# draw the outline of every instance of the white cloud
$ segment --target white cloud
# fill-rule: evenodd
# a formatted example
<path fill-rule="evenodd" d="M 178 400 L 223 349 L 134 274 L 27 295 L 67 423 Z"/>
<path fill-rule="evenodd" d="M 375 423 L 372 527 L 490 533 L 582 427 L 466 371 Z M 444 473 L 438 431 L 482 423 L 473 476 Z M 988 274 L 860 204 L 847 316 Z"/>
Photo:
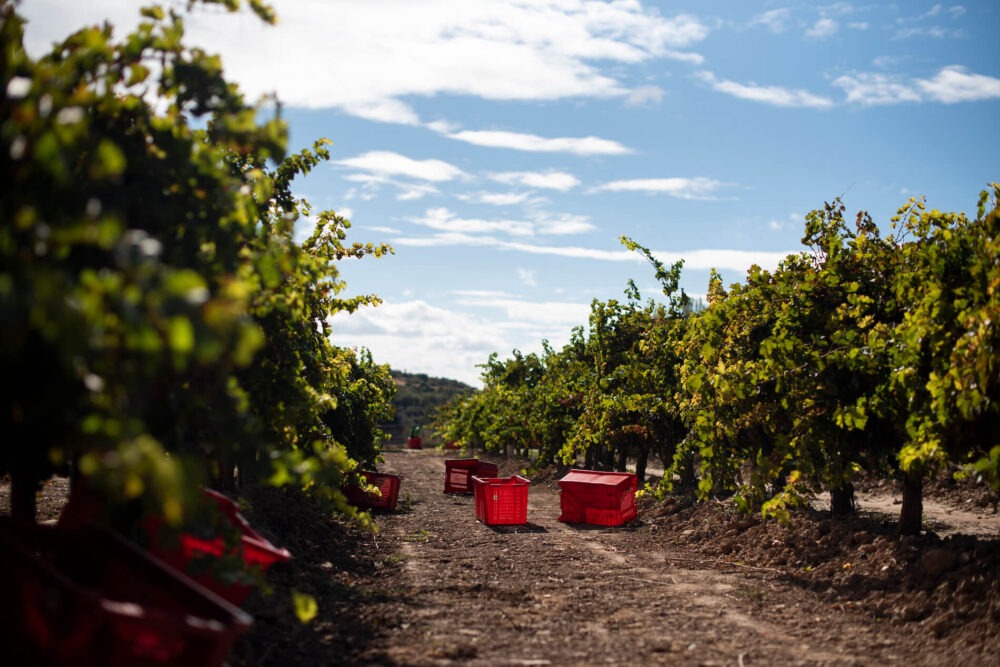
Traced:
<path fill-rule="evenodd" d="M 472 218 L 460 218 L 446 208 L 433 208 L 426 211 L 424 216 L 411 220 L 415 223 L 439 231 L 451 233 L 470 234 L 481 234 L 495 232 L 500 232 L 516 236 L 530 236 L 534 234 L 534 226 L 531 222 L 512 220 L 487 220 Z"/>
<path fill-rule="evenodd" d="M 532 287 L 536 287 L 537 283 L 535 271 L 518 266 L 517 271 L 518 277 L 521 282 L 527 286 Z"/>
<path fill-rule="evenodd" d="M 589 303 L 569 303 L 557 301 L 547 302 L 536 302 L 513 298 L 474 298 L 457 300 L 457 305 L 463 305 L 494 308 L 502 311 L 506 325 L 522 328 L 533 325 L 556 325 L 572 323 L 567 327 L 567 331 L 574 326 L 586 323 L 590 310 Z"/>
<path fill-rule="evenodd" d="M 698 72 L 695 76 L 717 91 L 739 98 L 781 107 L 828 108 L 833 106 L 833 102 L 828 98 L 815 95 L 806 91 L 789 89 L 773 86 L 761 86 L 754 84 L 742 84 L 731 81 L 718 79 L 713 73 L 706 71 Z"/>
<path fill-rule="evenodd" d="M 918 25 L 940 17 L 944 19 L 943 13 L 950 14 L 952 19 L 958 19 L 966 13 L 965 6 L 957 5 L 945 9 L 941 3 L 933 5 L 930 10 L 920 15 L 909 17 L 904 17 L 897 19 L 897 24 L 901 27 L 894 33 L 893 38 L 899 40 L 914 37 L 926 37 L 934 39 L 959 38 L 963 36 L 962 30 L 957 28 L 950 28 L 940 25 Z"/>
<path fill-rule="evenodd" d="M 888 68 L 905 62 L 908 58 L 904 56 L 892 55 L 876 56 L 871 63 L 878 68 Z"/>
<path fill-rule="evenodd" d="M 704 177 L 687 178 L 675 177 L 668 178 L 618 180 L 603 184 L 594 188 L 595 191 L 627 192 L 643 192 L 651 194 L 664 194 L 683 199 L 709 199 L 714 198 L 716 193 L 723 185 L 720 181 Z"/>
<path fill-rule="evenodd" d="M 957 66 L 942 68 L 936 76 L 929 80 L 916 80 L 916 86 L 929 98 L 946 104 L 1000 98 L 1000 79 L 983 75 L 967 73 L 964 67 Z"/>
<path fill-rule="evenodd" d="M 802 215 L 797 213 L 790 213 L 785 220 L 782 220 L 774 218 L 770 219 L 767 223 L 768 228 L 773 231 L 779 231 L 791 228 L 801 228 Z"/>
<path fill-rule="evenodd" d="M 791 15 L 791 10 L 787 8 L 781 8 L 767 11 L 752 18 L 749 24 L 752 27 L 760 25 L 764 27 L 774 34 L 782 33 L 788 29 L 789 22 Z"/>
<path fill-rule="evenodd" d="M 805 32 L 806 37 L 817 39 L 821 39 L 835 34 L 839 28 L 839 24 L 835 20 L 828 18 L 820 18 L 809 28 Z"/>
<path fill-rule="evenodd" d="M 406 183 L 400 183 L 392 182 L 400 190 L 396 195 L 396 199 L 400 201 L 414 201 L 422 199 L 426 196 L 439 193 L 438 189 L 431 186 Z"/>
<path fill-rule="evenodd" d="M 489 179 L 509 185 L 520 185 L 533 188 L 552 189 L 560 191 L 567 191 L 579 185 L 579 180 L 573 175 L 567 172 L 550 171 L 546 172 L 504 172 L 488 174 Z"/>
<path fill-rule="evenodd" d="M 846 91 L 848 102 L 868 106 L 914 102 L 935 101 L 947 104 L 977 101 L 1000 98 L 1000 79 L 967 72 L 964 67 L 954 65 L 943 68 L 932 78 L 907 80 L 876 73 L 860 73 L 838 77 L 832 84 Z"/>
<path fill-rule="evenodd" d="M 532 212 L 527 220 L 504 219 L 490 220 L 475 218 L 463 218 L 446 208 L 440 207 L 426 210 L 424 216 L 411 219 L 413 223 L 435 230 L 441 233 L 430 239 L 419 240 L 409 239 L 410 245 L 497 245 L 496 239 L 480 236 L 485 234 L 498 233 L 521 237 L 528 237 L 536 235 L 565 235 L 589 232 L 595 228 L 586 216 L 567 214 L 553 214 L 545 212 Z"/>
<path fill-rule="evenodd" d="M 594 137 L 572 138 L 546 138 L 531 134 L 502 131 L 470 131 L 466 130 L 445 135 L 450 138 L 480 146 L 518 150 L 529 152 L 561 152 L 582 155 L 618 155 L 631 153 L 632 150 L 618 142 Z"/>
<path fill-rule="evenodd" d="M 396 99 L 380 99 L 366 100 L 345 101 L 341 106 L 342 110 L 349 114 L 374 121 L 407 125 L 420 125 L 420 119 L 416 112 L 408 105 Z"/>
<path fill-rule="evenodd" d="M 566 235 L 583 233 L 593 231 L 595 227 L 586 216 L 567 214 L 552 215 L 545 213 L 533 215 L 533 221 L 539 234 L 552 235 Z"/>
<path fill-rule="evenodd" d="M 420 300 L 394 302 L 386 301 L 376 308 L 361 309 L 353 313 L 339 313 L 330 319 L 332 329 L 331 342 L 342 347 L 366 347 L 379 363 L 388 363 L 393 369 L 456 379 L 475 387 L 482 387 L 478 365 L 485 363 L 494 351 L 504 357 L 516 348 L 526 353 L 540 353 L 542 340 L 548 340 L 557 348 L 567 343 L 573 327 L 587 324 L 590 303 L 540 302 L 518 299 L 509 295 L 485 293 L 461 296 L 453 307 L 443 307 Z"/>
<path fill-rule="evenodd" d="M 369 349 L 378 363 L 386 363 L 396 370 L 453 378 L 477 387 L 481 385 L 476 365 L 484 363 L 492 352 L 506 349 L 508 339 L 504 331 L 499 329 L 485 317 L 464 312 L 460 309 L 451 310 L 418 300 L 405 302 L 384 302 L 376 308 L 361 309 L 353 313 L 340 313 L 331 318 L 331 343 L 345 347 L 361 346 Z"/>
<path fill-rule="evenodd" d="M 884 74 L 872 73 L 859 73 L 855 75 L 844 75 L 834 80 L 833 85 L 842 88 L 847 95 L 847 102 L 869 106 L 921 101 L 921 96 L 911 85 L 900 81 Z"/>
<path fill-rule="evenodd" d="M 664 93 L 663 89 L 656 86 L 643 86 L 632 90 L 625 101 L 626 105 L 632 107 L 651 106 L 659 104 L 662 100 Z"/>
<path fill-rule="evenodd" d="M 397 191 L 395 198 L 401 201 L 408 201 L 419 200 L 426 196 L 438 194 L 439 190 L 432 185 L 424 183 L 415 183 L 407 181 L 400 181 L 381 174 L 355 173 L 342 177 L 347 181 L 362 184 L 363 190 L 359 193 L 354 187 L 345 194 L 345 199 L 350 200 L 357 197 L 367 201 L 376 197 L 383 186 L 394 187 Z"/>
<path fill-rule="evenodd" d="M 493 247 L 502 250 L 521 252 L 527 254 L 609 262 L 645 262 L 637 253 L 624 249 L 609 250 L 576 246 L 555 246 L 534 244 L 521 241 L 505 241 L 492 237 L 455 234 L 443 234 L 432 238 L 405 238 L 393 239 L 392 244 L 396 246 L 428 247 L 465 246 Z M 722 249 L 693 249 L 682 251 L 653 251 L 654 255 L 662 261 L 669 264 L 683 259 L 685 269 L 698 270 L 718 269 L 745 273 L 754 263 L 762 268 L 772 270 L 777 267 L 778 263 L 794 251 L 780 252 Z"/>
<path fill-rule="evenodd" d="M 528 193 L 499 193 L 479 192 L 481 193 L 463 194 L 457 195 L 457 198 L 462 201 L 499 206 L 506 206 L 522 204 L 528 201 L 531 195 Z"/>
<path fill-rule="evenodd" d="M 755 264 L 766 270 L 774 270 L 791 252 L 746 251 L 742 250 L 712 249 L 699 249 L 687 251 L 654 251 L 653 255 L 666 264 L 671 264 L 680 260 L 684 260 L 684 269 L 697 270 L 706 270 L 711 269 L 736 271 L 743 275 L 750 267 Z"/>
<path fill-rule="evenodd" d="M 333 164 L 339 165 L 367 172 L 377 177 L 400 176 L 435 182 L 449 181 L 467 176 L 460 169 L 446 162 L 434 159 L 418 160 L 390 151 L 371 151 L 355 157 L 334 161 Z"/>
<path fill-rule="evenodd" d="M 963 34 L 960 29 L 948 29 L 941 26 L 930 26 L 928 27 L 916 27 L 904 28 L 896 31 L 893 36 L 894 39 L 899 40 L 915 37 L 925 37 L 935 39 L 960 38 Z"/>
<path fill-rule="evenodd" d="M 278 26 L 266 26 L 246 11 L 231 16 L 199 6 L 184 21 L 191 42 L 221 54 L 227 73 L 252 99 L 273 92 L 287 105 L 311 108 L 337 107 L 348 113 L 385 122 L 416 124 L 420 119 L 405 97 L 445 94 L 467 95 L 494 100 L 552 100 L 573 97 L 629 96 L 630 90 L 615 79 L 613 66 L 663 59 L 700 60 L 700 55 L 681 52 L 706 38 L 711 28 L 693 15 L 665 16 L 635 0 L 612 2 L 489 0 L 443 0 L 359 2 L 355 0 L 284 0 L 276 4 Z M 116 0 L 69 2 L 62 0 L 32 0 L 21 9 L 29 17 L 28 44 L 36 53 L 79 26 L 109 18 L 121 31 L 136 23 L 138 6 Z"/>
<path fill-rule="evenodd" d="M 366 225 L 365 228 L 367 231 L 376 232 L 389 235 L 396 234 L 400 234 L 401 230 L 398 228 L 379 225 Z"/>

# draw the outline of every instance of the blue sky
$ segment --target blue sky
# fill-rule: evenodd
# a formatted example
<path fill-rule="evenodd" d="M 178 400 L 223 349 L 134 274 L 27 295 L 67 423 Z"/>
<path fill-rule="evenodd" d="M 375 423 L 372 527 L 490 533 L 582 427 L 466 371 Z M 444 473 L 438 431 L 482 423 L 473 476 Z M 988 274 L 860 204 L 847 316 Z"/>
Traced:
<path fill-rule="evenodd" d="M 377 293 L 385 302 L 377 308 L 333 318 L 335 344 L 370 348 L 376 360 L 398 369 L 479 384 L 480 368 L 492 352 L 540 351 L 543 338 L 560 348 L 575 325 L 585 325 L 592 299 L 620 298 L 631 277 L 646 298 L 661 296 L 649 266 L 617 241 L 627 234 L 668 262 L 685 258 L 682 286 L 693 296 L 704 295 L 710 268 L 717 268 L 728 283 L 740 282 L 753 262 L 771 269 L 783 255 L 799 251 L 805 213 L 841 195 L 850 213 L 865 209 L 886 229 L 891 215 L 911 197 L 925 195 L 930 208 L 974 212 L 978 192 L 1000 177 L 1000 2 L 832 2 L 502 0 L 274 0 L 280 24 L 268 28 L 252 17 L 202 9 L 187 18 L 189 42 L 221 55 L 228 75 L 251 97 L 277 93 L 291 126 L 291 149 L 298 150 L 321 136 L 333 140 L 332 159 L 297 185 L 316 210 L 333 209 L 353 221 L 349 241 L 389 242 L 396 255 L 341 265 L 350 293 Z M 108 0 L 25 0 L 20 9 L 30 20 L 26 44 L 35 53 L 77 27 L 109 18 L 120 30 L 135 24 L 137 3 Z"/>

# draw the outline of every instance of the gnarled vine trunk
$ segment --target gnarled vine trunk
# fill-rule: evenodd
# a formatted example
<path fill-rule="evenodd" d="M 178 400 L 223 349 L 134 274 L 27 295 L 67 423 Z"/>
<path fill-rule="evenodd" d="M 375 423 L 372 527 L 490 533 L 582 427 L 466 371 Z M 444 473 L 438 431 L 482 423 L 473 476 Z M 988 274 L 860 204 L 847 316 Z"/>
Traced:
<path fill-rule="evenodd" d="M 637 483 L 640 488 L 645 484 L 646 469 L 648 460 L 649 450 L 648 446 L 641 446 L 636 459 L 636 469 Z"/>
<path fill-rule="evenodd" d="M 911 472 L 904 474 L 902 488 L 902 503 L 897 531 L 901 535 L 915 535 L 919 533 L 922 527 L 922 497 L 923 475 Z"/>
<path fill-rule="evenodd" d="M 853 515 L 856 509 L 854 487 L 851 483 L 846 483 L 839 487 L 831 489 L 831 512 L 834 516 L 843 517 Z"/>
<path fill-rule="evenodd" d="M 11 484 L 10 499 L 12 516 L 25 521 L 34 522 L 36 518 L 37 503 L 36 498 L 41 483 L 35 476 L 22 473 L 12 473 L 11 478 Z"/>

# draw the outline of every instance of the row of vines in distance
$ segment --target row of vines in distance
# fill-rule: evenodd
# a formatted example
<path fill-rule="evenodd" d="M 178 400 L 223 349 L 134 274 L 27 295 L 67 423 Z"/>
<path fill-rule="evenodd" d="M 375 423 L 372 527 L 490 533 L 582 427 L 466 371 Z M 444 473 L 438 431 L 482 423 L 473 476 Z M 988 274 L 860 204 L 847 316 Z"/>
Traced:
<path fill-rule="evenodd" d="M 682 262 L 666 268 L 644 247 L 625 237 L 622 242 L 651 262 L 666 297 L 665 302 L 644 301 L 631 281 L 624 300 L 593 301 L 588 326 L 576 328 L 561 351 L 545 343 L 541 354 L 493 355 L 483 366 L 483 390 L 451 403 L 440 412 L 437 426 L 443 438 L 490 451 L 530 454 L 540 467 L 552 463 L 622 470 L 631 458 L 643 478 L 649 455 L 656 455 L 669 467 L 656 492 L 663 496 L 677 479 L 697 486 L 698 495 L 732 494 L 742 508 L 781 518 L 822 490 L 830 491 L 833 514 L 850 514 L 854 508 L 854 482 L 861 471 L 897 475 L 904 485 L 899 530 L 907 535 L 920 531 L 924 479 L 942 469 L 974 476 L 1000 491 L 1000 186 L 994 185 L 979 198 L 976 218 L 926 209 L 922 200 L 911 200 L 893 219 L 887 237 L 865 212 L 849 220 L 839 199 L 807 215 L 803 239 L 807 251 L 787 256 L 773 272 L 751 267 L 745 280 L 726 289 L 714 271 L 708 286 L 708 304 L 699 308 L 678 288 Z"/>

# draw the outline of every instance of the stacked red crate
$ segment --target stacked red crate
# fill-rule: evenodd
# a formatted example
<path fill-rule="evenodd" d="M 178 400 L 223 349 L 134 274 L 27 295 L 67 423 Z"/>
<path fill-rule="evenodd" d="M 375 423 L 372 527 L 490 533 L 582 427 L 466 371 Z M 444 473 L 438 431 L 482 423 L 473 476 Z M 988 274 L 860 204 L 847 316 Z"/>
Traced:
<path fill-rule="evenodd" d="M 610 526 L 619 526 L 635 518 L 637 514 L 635 503 L 635 493 L 637 486 L 636 474 L 585 470 L 572 470 L 558 482 L 561 490 L 561 512 L 558 521 L 570 523 L 583 523 Z"/>
<path fill-rule="evenodd" d="M 495 464 L 472 458 L 466 459 L 450 459 L 445 461 L 445 480 L 444 493 L 473 493 L 472 476 L 487 477 L 497 477 L 499 468 Z"/>

